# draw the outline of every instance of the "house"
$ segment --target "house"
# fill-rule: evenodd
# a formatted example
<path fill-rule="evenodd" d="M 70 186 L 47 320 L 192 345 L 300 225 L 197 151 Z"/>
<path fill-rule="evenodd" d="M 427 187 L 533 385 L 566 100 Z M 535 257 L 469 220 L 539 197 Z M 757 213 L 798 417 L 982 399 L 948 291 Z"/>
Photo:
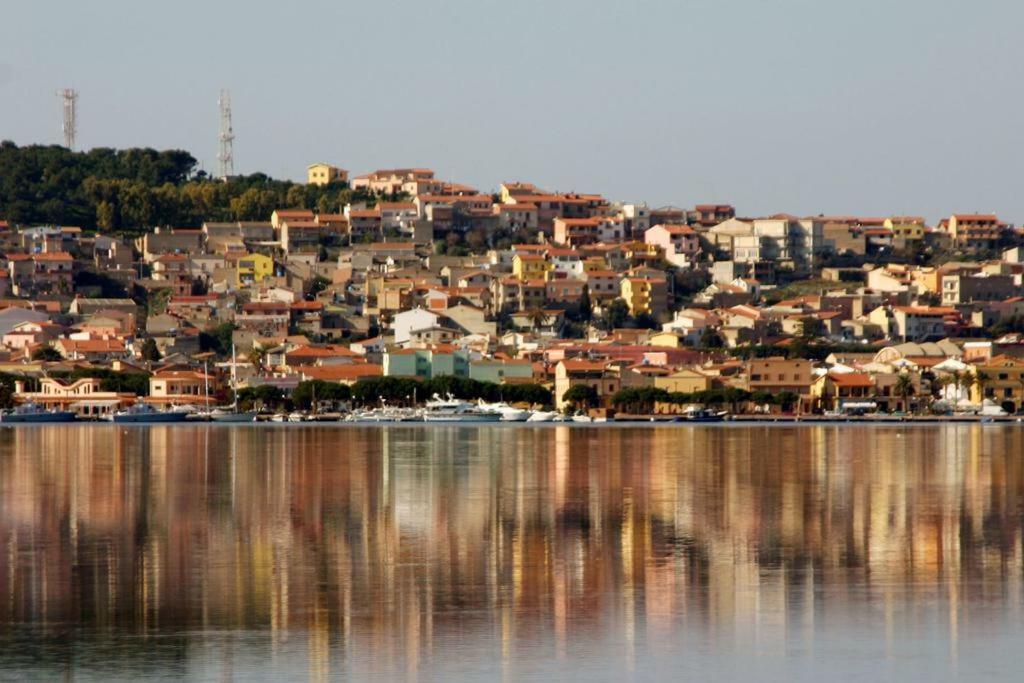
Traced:
<path fill-rule="evenodd" d="M 363 379 L 373 377 L 379 377 L 383 375 L 383 366 L 379 364 L 367 363 L 354 363 L 345 365 L 302 366 L 296 369 L 303 381 L 316 380 L 352 385 Z"/>
<path fill-rule="evenodd" d="M 137 240 L 136 245 L 141 253 L 144 262 L 150 263 L 159 256 L 166 254 L 193 254 L 202 252 L 202 246 L 203 234 L 201 230 L 169 229 L 157 227 L 153 232 L 146 234 Z"/>
<path fill-rule="evenodd" d="M 395 169 L 381 169 L 367 174 L 356 176 L 351 180 L 351 187 L 355 190 L 363 189 L 373 193 L 388 195 L 404 191 L 406 184 L 412 190 L 411 195 L 416 195 L 427 192 L 435 192 L 439 194 L 444 188 L 442 182 L 434 180 L 434 173 L 431 169 L 419 168 L 399 168 Z"/>
<path fill-rule="evenodd" d="M 272 212 L 270 224 L 275 232 L 280 231 L 282 223 L 289 220 L 296 221 L 315 221 L 315 215 L 312 210 L 302 209 L 277 209 Z"/>
<path fill-rule="evenodd" d="M 644 242 L 660 247 L 664 251 L 666 262 L 681 268 L 693 268 L 701 251 L 699 235 L 693 228 L 687 225 L 671 224 L 659 224 L 651 227 L 644 234 Z"/>
<path fill-rule="evenodd" d="M 733 206 L 726 204 L 697 204 L 692 212 L 686 212 L 688 222 L 704 227 L 710 227 L 734 218 L 736 214 Z"/>
<path fill-rule="evenodd" d="M 307 166 L 307 183 L 311 185 L 316 185 L 321 186 L 333 183 L 344 183 L 348 182 L 348 171 L 339 167 L 324 163 L 316 163 Z"/>
<path fill-rule="evenodd" d="M 131 355 L 122 339 L 76 339 L 60 338 L 52 345 L 66 360 L 86 360 L 91 362 L 108 363 L 118 359 L 128 359 Z"/>
<path fill-rule="evenodd" d="M 621 274 L 615 271 L 601 268 L 586 270 L 584 277 L 587 285 L 588 295 L 592 302 L 598 304 L 603 304 L 620 297 L 621 293 Z"/>
<path fill-rule="evenodd" d="M 524 253 L 516 253 L 513 258 L 512 267 L 512 277 L 521 280 L 547 280 L 553 268 L 545 255 Z"/>
<path fill-rule="evenodd" d="M 949 307 L 921 306 L 894 306 L 891 310 L 891 317 L 888 328 L 888 337 L 902 341 L 928 341 L 948 336 L 949 329 L 956 325 L 959 320 L 959 315 L 955 308 Z M 879 308 L 868 314 L 871 321 L 883 326 L 882 321 L 876 319 Z"/>
<path fill-rule="evenodd" d="M 44 292 L 48 294 L 70 294 L 73 290 L 73 282 L 75 263 L 73 256 L 66 252 L 43 252 L 45 253 L 25 254 L 11 253 L 7 255 L 8 266 L 7 270 L 11 281 L 11 290 L 17 296 L 30 296 L 38 292 Z"/>
<path fill-rule="evenodd" d="M 673 393 L 680 393 L 691 394 L 710 389 L 713 381 L 712 377 L 695 368 L 682 368 L 665 375 L 654 378 L 654 387 Z"/>
<path fill-rule="evenodd" d="M 155 373 L 149 378 L 150 390 L 149 396 L 144 399 L 147 403 L 170 405 L 207 404 L 216 401 L 215 395 L 219 388 L 219 384 L 214 376 L 200 371 L 184 370 L 163 370 Z"/>
<path fill-rule="evenodd" d="M 668 296 L 667 283 L 664 272 L 658 271 L 635 272 L 627 275 L 620 280 L 620 296 L 626 303 L 631 315 L 635 316 L 643 314 L 659 317 L 667 311 L 668 303 Z"/>
<path fill-rule="evenodd" d="M 1016 295 L 1021 291 L 1015 282 L 1015 278 L 1010 275 L 1000 275 L 984 272 L 970 275 L 963 274 L 943 275 L 941 281 L 941 287 L 942 305 L 948 307 L 964 304 L 979 302 L 1001 301 Z"/>
<path fill-rule="evenodd" d="M 600 403 L 604 404 L 618 391 L 621 385 L 618 373 L 613 372 L 607 367 L 605 362 L 577 359 L 562 359 L 555 367 L 555 405 L 558 410 L 563 410 L 567 405 L 562 396 L 571 388 L 577 386 L 589 386 L 594 388 L 597 393 Z"/>
<path fill-rule="evenodd" d="M 383 356 L 383 376 L 416 377 L 427 379 L 442 376 L 469 377 L 469 356 L 468 352 L 448 344 L 439 344 L 424 348 L 392 349 L 386 351 Z"/>
<path fill-rule="evenodd" d="M 743 388 L 751 392 L 764 392 L 777 395 L 782 392 L 790 392 L 801 397 L 797 412 L 802 412 L 805 406 L 809 408 L 810 390 L 812 383 L 812 361 L 805 359 L 787 359 L 780 357 L 752 359 L 746 363 L 746 372 Z"/>
<path fill-rule="evenodd" d="M 942 219 L 938 226 L 938 230 L 949 238 L 956 247 L 971 249 L 994 249 L 998 244 L 1000 239 L 1009 226 L 999 220 L 997 216 L 992 214 L 953 214 L 947 219 Z"/>
<path fill-rule="evenodd" d="M 975 380 L 970 387 L 971 402 L 979 404 L 986 400 L 991 401 L 1003 408 L 1008 413 L 1012 414 L 1024 409 L 1024 360 L 1006 355 L 999 355 L 974 367 Z"/>
<path fill-rule="evenodd" d="M 529 360 L 521 359 L 497 358 L 484 358 L 476 360 L 471 360 L 469 364 L 469 378 L 479 381 L 505 384 L 531 382 L 533 378 L 533 365 Z"/>
<path fill-rule="evenodd" d="M 816 378 L 811 387 L 811 394 L 814 409 L 825 411 L 835 411 L 844 412 L 853 411 L 874 412 L 880 407 L 876 399 L 876 384 L 874 378 L 867 372 L 829 372 Z"/>
<path fill-rule="evenodd" d="M 101 380 L 96 378 L 83 378 L 68 382 L 48 377 L 43 377 L 38 380 L 39 390 L 31 392 L 25 390 L 26 384 L 22 379 L 15 382 L 14 400 L 23 403 L 34 403 L 47 408 L 73 411 L 82 419 L 97 419 L 133 404 L 136 400 L 135 394 L 102 390 Z"/>
<path fill-rule="evenodd" d="M 236 264 L 236 285 L 241 287 L 264 284 L 266 280 L 274 275 L 274 260 L 268 256 L 257 253 L 252 253 L 239 258 Z"/>
<path fill-rule="evenodd" d="M 288 332 L 291 316 L 291 307 L 289 302 L 260 301 L 245 303 L 236 315 L 235 322 L 239 329 L 254 332 L 260 336 L 267 337 L 284 337 Z"/>

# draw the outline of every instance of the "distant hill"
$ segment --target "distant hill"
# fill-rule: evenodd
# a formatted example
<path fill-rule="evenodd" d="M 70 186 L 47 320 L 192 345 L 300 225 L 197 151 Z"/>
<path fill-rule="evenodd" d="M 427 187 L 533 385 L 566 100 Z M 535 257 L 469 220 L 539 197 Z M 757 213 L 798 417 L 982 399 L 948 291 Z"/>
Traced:
<path fill-rule="evenodd" d="M 344 182 L 319 187 L 274 179 L 260 173 L 219 181 L 196 169 L 196 159 L 184 150 L 123 149 L 97 148 L 84 152 L 73 152 L 64 147 L 35 145 L 20 147 L 9 141 L 0 142 L 0 218 L 19 225 L 53 224 L 128 233 L 144 232 L 156 226 L 199 227 L 204 221 L 267 220 L 276 207 L 301 207 L 326 212 L 339 212 L 347 202 L 375 198 L 355 195 Z"/>

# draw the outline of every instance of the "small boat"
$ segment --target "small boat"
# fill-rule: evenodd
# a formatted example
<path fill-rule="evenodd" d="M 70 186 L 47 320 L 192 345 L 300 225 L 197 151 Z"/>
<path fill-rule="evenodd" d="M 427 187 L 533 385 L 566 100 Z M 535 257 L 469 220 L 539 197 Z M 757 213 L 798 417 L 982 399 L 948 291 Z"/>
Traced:
<path fill-rule="evenodd" d="M 114 413 L 110 418 L 114 423 L 172 423 L 185 422 L 189 415 L 189 411 L 176 409 L 161 411 L 146 403 L 136 403 L 128 408 Z"/>
<path fill-rule="evenodd" d="M 585 414 L 576 414 L 571 417 L 571 421 L 575 423 L 593 423 L 595 419 L 590 416 Z"/>
<path fill-rule="evenodd" d="M 216 408 L 206 414 L 209 420 L 220 423 L 232 423 L 255 422 L 258 415 L 257 411 L 238 411 L 233 408 Z"/>
<path fill-rule="evenodd" d="M 496 410 L 484 409 L 475 404 L 448 396 L 443 399 L 435 395 L 433 399 L 427 402 L 422 415 L 424 422 L 445 422 L 468 423 L 497 422 L 502 419 L 502 414 Z"/>
<path fill-rule="evenodd" d="M 526 421 L 535 423 L 555 421 L 556 417 L 558 417 L 558 413 L 551 411 L 541 411 L 534 411 L 529 416 Z"/>
<path fill-rule="evenodd" d="M 302 413 L 298 412 L 293 412 L 287 415 L 287 421 L 291 423 L 298 423 L 306 421 L 308 419 L 306 415 Z"/>
<path fill-rule="evenodd" d="M 703 423 L 718 422 L 722 422 L 728 414 L 724 411 L 716 411 L 706 408 L 695 406 L 690 406 L 678 417 L 676 421 L 681 422 L 698 422 Z"/>
<path fill-rule="evenodd" d="M 288 421 L 288 415 L 283 413 L 276 413 L 269 419 L 273 422 L 278 423 L 283 423 Z"/>
<path fill-rule="evenodd" d="M 77 418 L 76 412 L 47 409 L 32 402 L 28 402 L 0 414 L 0 422 L 7 423 L 38 423 L 71 422 Z"/>

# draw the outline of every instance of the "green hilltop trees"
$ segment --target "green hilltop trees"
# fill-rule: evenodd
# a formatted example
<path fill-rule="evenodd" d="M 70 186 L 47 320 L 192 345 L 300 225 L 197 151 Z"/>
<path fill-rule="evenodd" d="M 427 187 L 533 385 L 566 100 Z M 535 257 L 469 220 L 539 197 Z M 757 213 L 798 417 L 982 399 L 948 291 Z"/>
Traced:
<path fill-rule="evenodd" d="M 219 181 L 196 169 L 197 160 L 183 150 L 123 149 L 96 148 L 78 153 L 56 145 L 19 146 L 5 140 L 0 143 L 0 218 L 16 224 L 75 225 L 87 230 L 136 234 L 157 226 L 200 227 L 204 221 L 266 221 L 275 207 L 303 208 L 335 214 L 351 201 L 377 202 L 376 195 L 351 190 L 344 182 L 318 186 L 273 179 L 261 173 Z"/>

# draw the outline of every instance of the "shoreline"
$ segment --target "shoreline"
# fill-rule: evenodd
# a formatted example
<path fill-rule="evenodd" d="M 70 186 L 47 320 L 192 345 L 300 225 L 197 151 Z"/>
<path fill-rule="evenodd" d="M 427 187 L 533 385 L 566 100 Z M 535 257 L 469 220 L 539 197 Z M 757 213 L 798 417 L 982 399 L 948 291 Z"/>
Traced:
<path fill-rule="evenodd" d="M 722 421 L 676 421 L 665 417 L 637 416 L 620 417 L 601 422 L 582 423 L 569 421 L 559 422 L 437 422 L 409 421 L 379 422 L 355 422 L 336 420 L 315 420 L 299 422 L 274 422 L 267 420 L 234 423 L 194 420 L 166 423 L 117 423 L 99 420 L 86 420 L 63 422 L 0 423 L 0 429 L 33 428 L 58 426 L 67 427 L 101 427 L 140 428 L 159 427 L 178 428 L 183 426 L 227 428 L 368 428 L 436 428 L 441 427 L 478 428 L 549 428 L 568 427 L 572 428 L 699 427 L 720 428 L 766 426 L 941 426 L 945 424 L 991 426 L 1024 426 L 1024 416 L 979 417 L 975 416 L 913 416 L 880 418 L 859 416 L 842 417 L 822 416 L 744 416 L 730 417 Z"/>

